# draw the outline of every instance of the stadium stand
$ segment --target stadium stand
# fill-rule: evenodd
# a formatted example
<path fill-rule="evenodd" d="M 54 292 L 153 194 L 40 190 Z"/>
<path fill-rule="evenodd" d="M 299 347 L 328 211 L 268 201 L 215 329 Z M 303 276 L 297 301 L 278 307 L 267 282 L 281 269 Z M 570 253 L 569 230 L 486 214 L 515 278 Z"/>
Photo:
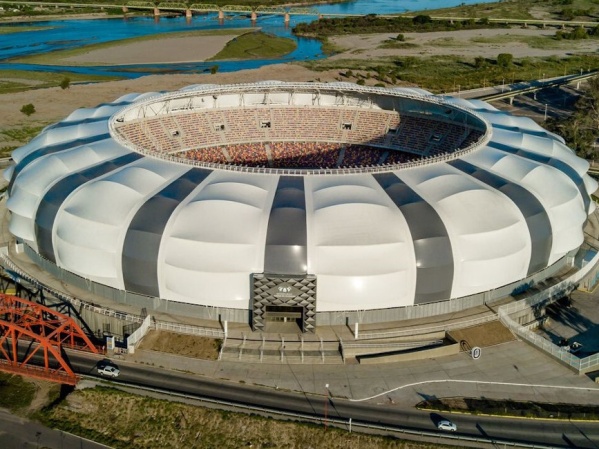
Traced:
<path fill-rule="evenodd" d="M 265 108 L 256 106 L 241 108 L 207 109 L 174 113 L 123 123 L 116 128 L 120 134 L 135 145 L 149 151 L 176 154 L 181 157 L 202 162 L 257 167 L 286 168 L 335 168 L 382 165 L 404 163 L 423 157 L 435 156 L 469 146 L 483 134 L 466 126 L 417 114 L 402 114 L 387 110 L 357 107 L 279 106 Z"/>

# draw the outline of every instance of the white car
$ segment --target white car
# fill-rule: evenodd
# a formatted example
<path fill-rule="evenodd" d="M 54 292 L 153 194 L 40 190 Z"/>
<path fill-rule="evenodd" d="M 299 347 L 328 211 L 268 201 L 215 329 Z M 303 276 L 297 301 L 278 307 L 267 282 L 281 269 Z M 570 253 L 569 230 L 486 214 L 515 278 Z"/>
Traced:
<path fill-rule="evenodd" d="M 448 420 L 442 420 L 437 423 L 437 428 L 440 430 L 449 431 L 453 432 L 457 431 L 457 425 Z"/>
<path fill-rule="evenodd" d="M 98 374 L 106 376 L 113 377 L 115 378 L 119 376 L 120 372 L 120 371 L 117 367 L 109 365 L 101 367 L 98 367 Z"/>

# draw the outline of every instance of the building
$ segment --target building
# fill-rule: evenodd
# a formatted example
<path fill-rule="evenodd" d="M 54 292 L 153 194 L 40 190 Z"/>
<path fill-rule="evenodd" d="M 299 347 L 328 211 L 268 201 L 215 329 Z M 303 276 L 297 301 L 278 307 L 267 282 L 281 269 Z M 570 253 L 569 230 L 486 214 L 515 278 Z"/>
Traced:
<path fill-rule="evenodd" d="M 256 84 L 191 86 L 172 93 L 130 94 L 96 108 L 77 110 L 13 153 L 15 165 L 6 171 L 9 187 L 10 232 L 23 244 L 27 255 L 52 275 L 121 302 L 173 314 L 250 323 L 254 330 L 263 330 L 269 321 L 295 321 L 303 332 L 313 332 L 316 325 L 379 322 L 439 314 L 475 306 L 528 287 L 553 275 L 570 262 L 583 242 L 583 227 L 594 206 L 589 196 L 598 186 L 587 174 L 588 163 L 574 155 L 561 139 L 526 118 L 514 117 L 480 101 L 435 96 L 421 90 L 372 88 L 343 83 L 326 84 L 265 82 Z"/>

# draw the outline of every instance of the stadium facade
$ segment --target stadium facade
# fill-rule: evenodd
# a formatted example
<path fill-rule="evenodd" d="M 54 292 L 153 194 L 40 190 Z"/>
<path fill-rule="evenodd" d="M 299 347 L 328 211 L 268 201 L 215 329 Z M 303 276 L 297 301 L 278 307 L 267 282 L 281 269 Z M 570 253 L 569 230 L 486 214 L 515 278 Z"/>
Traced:
<path fill-rule="evenodd" d="M 128 94 L 111 103 L 76 111 L 13 153 L 14 165 L 4 173 L 9 183 L 10 232 L 24 245 L 27 256 L 54 276 L 120 302 L 181 315 L 246 322 L 261 331 L 269 320 L 295 320 L 305 332 L 319 324 L 386 321 L 449 312 L 481 304 L 528 287 L 551 276 L 571 262 L 583 242 L 583 227 L 594 206 L 589 196 L 598 186 L 586 173 L 590 165 L 565 146 L 563 140 L 526 118 L 512 116 L 481 101 L 436 96 L 418 89 L 368 88 L 340 82 L 327 84 L 268 82 L 238 85 L 195 85 L 170 93 Z"/>

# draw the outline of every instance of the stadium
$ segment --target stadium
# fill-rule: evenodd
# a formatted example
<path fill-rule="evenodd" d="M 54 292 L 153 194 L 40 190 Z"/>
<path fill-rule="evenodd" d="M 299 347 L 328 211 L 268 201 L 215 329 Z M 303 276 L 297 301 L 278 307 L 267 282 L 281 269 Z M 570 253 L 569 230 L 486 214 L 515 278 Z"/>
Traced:
<path fill-rule="evenodd" d="M 95 108 L 77 110 L 13 153 L 14 165 L 7 171 L 9 229 L 29 259 L 52 276 L 122 304 L 170 314 L 250 324 L 254 331 L 264 330 L 270 322 L 291 321 L 303 332 L 314 332 L 318 325 L 383 322 L 436 315 L 481 305 L 541 283 L 570 264 L 584 241 L 583 227 L 595 207 L 589 196 L 598 186 L 586 173 L 590 165 L 575 155 L 560 138 L 526 118 L 511 116 L 482 101 L 436 96 L 422 90 L 375 88 L 343 83 L 264 83 L 229 85 L 193 85 L 171 93 L 130 94 Z"/>

